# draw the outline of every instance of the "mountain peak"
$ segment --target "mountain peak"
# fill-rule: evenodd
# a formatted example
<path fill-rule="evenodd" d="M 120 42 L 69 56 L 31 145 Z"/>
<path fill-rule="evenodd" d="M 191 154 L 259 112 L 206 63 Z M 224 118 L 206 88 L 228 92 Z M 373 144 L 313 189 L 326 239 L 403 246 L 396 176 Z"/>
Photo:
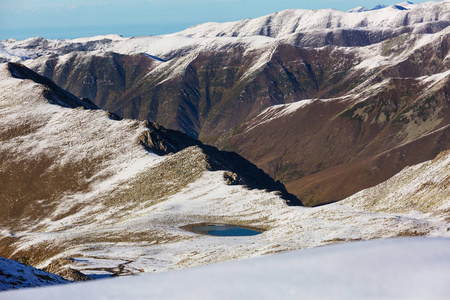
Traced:
<path fill-rule="evenodd" d="M 385 5 L 383 4 L 379 4 L 377 5 L 370 10 L 375 10 L 382 9 L 388 6 Z"/>
<path fill-rule="evenodd" d="M 352 9 L 348 10 L 348 12 L 352 13 L 356 12 L 360 12 L 369 11 L 369 9 L 365 7 L 361 6 L 357 6 L 359 7 L 356 7 Z"/>
<path fill-rule="evenodd" d="M 388 6 L 383 4 L 379 4 L 377 5 L 371 9 L 361 6 L 356 7 L 347 11 L 347 12 L 352 13 L 363 12 L 379 10 L 384 8 L 389 7 Z M 409 9 L 406 7 L 413 5 L 414 5 L 414 3 L 409 1 L 405 1 L 394 5 L 389 6 L 390 8 L 391 7 L 400 10 L 405 10 Z"/>
<path fill-rule="evenodd" d="M 392 7 L 399 10 L 406 10 L 408 9 L 402 6 L 397 5 L 393 5 Z"/>
<path fill-rule="evenodd" d="M 402 6 L 404 7 L 410 5 L 414 5 L 414 3 L 410 1 L 405 1 L 403 2 L 395 4 L 398 6 Z"/>

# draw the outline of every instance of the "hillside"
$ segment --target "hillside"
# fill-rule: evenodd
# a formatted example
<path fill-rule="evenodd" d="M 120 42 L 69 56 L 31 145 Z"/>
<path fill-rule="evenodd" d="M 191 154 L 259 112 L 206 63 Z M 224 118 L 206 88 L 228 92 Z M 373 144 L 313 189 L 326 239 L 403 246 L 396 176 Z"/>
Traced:
<path fill-rule="evenodd" d="M 117 116 L 99 109 L 89 101 L 79 99 L 58 87 L 47 79 L 18 64 L 1 64 L 1 108 L 0 113 L 1 131 L 0 160 L 1 204 L 1 235 L 0 252 L 2 256 L 24 259 L 35 265 L 66 250 L 87 242 L 131 240 L 139 243 L 143 238 L 162 240 L 171 234 L 145 228 L 109 228 L 111 225 L 147 211 L 152 211 L 154 205 L 180 193 L 186 186 L 196 181 L 206 173 L 218 174 L 224 184 L 245 185 L 245 189 L 260 189 L 278 201 L 295 205 L 301 204 L 296 198 L 288 194 L 282 185 L 273 181 L 269 176 L 235 153 L 224 152 L 203 144 L 179 132 L 175 132 L 147 122 L 121 119 Z M 98 234 L 98 223 L 112 230 L 108 235 Z M 74 231 L 74 236 L 67 237 L 65 230 Z M 24 241 L 27 235 L 32 239 L 30 243 Z M 279 196 L 273 195 L 268 191 L 275 191 Z M 84 225 L 91 229 L 83 232 Z M 63 233 L 64 239 L 57 233 Z"/>
<path fill-rule="evenodd" d="M 223 152 L 195 141 L 191 138 L 146 122 L 119 118 L 71 95 L 21 65 L 9 63 L 0 65 L 0 117 L 2 142 L 0 146 L 1 193 L 0 256 L 19 259 L 39 268 L 65 261 L 64 267 L 80 271 L 94 278 L 126 275 L 175 269 L 343 242 L 406 236 L 450 237 L 448 229 L 450 152 L 443 152 L 433 160 L 403 170 L 380 186 L 365 190 L 342 202 L 314 208 L 293 206 L 292 200 L 282 187 L 261 171 L 235 154 Z M 198 234 L 184 229 L 187 225 L 204 223 L 237 225 L 261 230 L 262 234 L 246 237 L 223 237 Z"/>
<path fill-rule="evenodd" d="M 90 99 L 98 106 L 122 117 L 152 121 L 228 151 L 235 151 L 281 182 L 304 203 L 311 206 L 341 200 L 361 190 L 383 182 L 404 168 L 433 158 L 440 152 L 449 148 L 448 127 L 448 93 L 450 1 L 415 4 L 405 3 L 378 9 L 344 12 L 333 10 L 308 10 L 292 9 L 257 18 L 234 22 L 201 24 L 171 35 L 128 38 L 114 35 L 68 40 L 53 40 L 34 38 L 21 41 L 11 39 L 0 42 L 0 55 L 3 61 L 19 61 L 79 97 Z M 290 114 L 282 114 L 268 122 L 262 120 L 283 107 L 288 104 Z"/>
<path fill-rule="evenodd" d="M 332 99 L 313 99 L 285 105 L 272 106 L 237 128 L 229 138 L 222 142 L 221 146 L 244 154 L 248 159 L 285 184 L 289 191 L 297 195 L 305 205 L 315 205 L 343 199 L 362 189 L 373 186 L 389 178 L 404 168 L 433 158 L 442 151 L 450 149 L 449 131 L 450 127 L 450 100 L 448 96 L 449 80 L 448 71 L 431 77 L 411 78 L 389 78 L 369 89 L 352 96 L 348 95 Z"/>

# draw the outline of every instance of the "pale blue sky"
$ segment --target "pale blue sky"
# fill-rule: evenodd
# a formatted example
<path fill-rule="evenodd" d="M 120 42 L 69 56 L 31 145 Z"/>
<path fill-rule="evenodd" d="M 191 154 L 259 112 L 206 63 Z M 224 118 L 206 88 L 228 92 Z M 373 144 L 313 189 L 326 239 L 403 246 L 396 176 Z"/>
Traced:
<path fill-rule="evenodd" d="M 257 17 L 290 8 L 316 9 L 331 8 L 346 10 L 359 6 L 371 8 L 380 3 L 390 5 L 401 2 L 402 0 L 395 1 L 389 0 L 300 0 L 121 0 L 0 0 L 0 41 L 9 38 L 23 39 L 31 37 L 40 36 L 47 38 L 70 38 L 83 37 L 115 33 L 125 36 L 155 35 L 175 32 L 197 24 L 211 21 L 222 22 Z M 414 1 L 414 3 L 421 3 L 426 1 Z"/>

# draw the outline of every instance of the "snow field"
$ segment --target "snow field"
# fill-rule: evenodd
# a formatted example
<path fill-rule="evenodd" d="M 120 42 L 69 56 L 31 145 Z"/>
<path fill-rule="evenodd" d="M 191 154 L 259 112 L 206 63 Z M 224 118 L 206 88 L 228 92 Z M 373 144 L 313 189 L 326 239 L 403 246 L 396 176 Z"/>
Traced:
<path fill-rule="evenodd" d="M 450 289 L 446 281 L 450 275 L 450 239 L 405 238 L 352 243 L 266 256 L 262 258 L 245 260 L 162 273 L 103 280 L 78 284 L 2 293 L 2 299 L 22 299 L 30 297 L 34 299 L 124 299 L 300 299 L 447 299 Z"/>

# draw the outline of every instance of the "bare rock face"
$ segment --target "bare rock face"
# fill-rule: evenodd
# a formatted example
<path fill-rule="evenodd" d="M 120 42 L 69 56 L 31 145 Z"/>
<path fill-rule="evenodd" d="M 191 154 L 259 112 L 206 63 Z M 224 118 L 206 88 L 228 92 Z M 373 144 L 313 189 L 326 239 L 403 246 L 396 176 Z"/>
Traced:
<path fill-rule="evenodd" d="M 224 172 L 224 178 L 229 185 L 234 185 L 245 184 L 245 180 L 238 175 L 238 174 L 228 171 Z"/>

